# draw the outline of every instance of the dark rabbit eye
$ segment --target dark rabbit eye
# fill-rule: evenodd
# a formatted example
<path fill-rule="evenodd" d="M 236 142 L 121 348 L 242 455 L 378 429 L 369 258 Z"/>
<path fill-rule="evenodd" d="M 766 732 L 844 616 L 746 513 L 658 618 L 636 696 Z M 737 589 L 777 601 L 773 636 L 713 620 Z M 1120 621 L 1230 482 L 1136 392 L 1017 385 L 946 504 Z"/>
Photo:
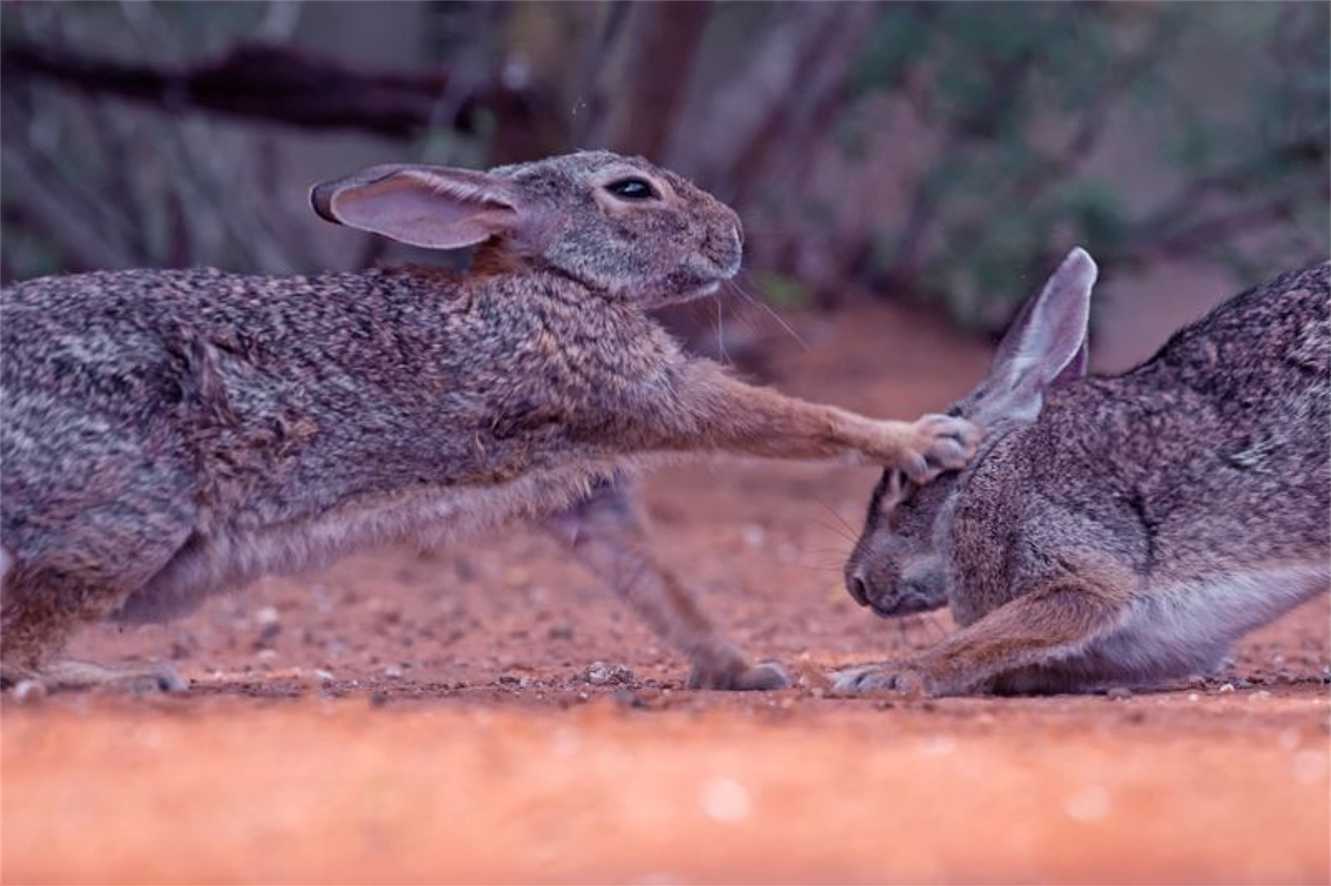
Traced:
<path fill-rule="evenodd" d="M 658 199 L 658 195 L 650 183 L 643 179 L 634 177 L 630 177 L 615 181 L 605 186 L 607 191 L 622 199 L 629 200 L 639 200 Z"/>

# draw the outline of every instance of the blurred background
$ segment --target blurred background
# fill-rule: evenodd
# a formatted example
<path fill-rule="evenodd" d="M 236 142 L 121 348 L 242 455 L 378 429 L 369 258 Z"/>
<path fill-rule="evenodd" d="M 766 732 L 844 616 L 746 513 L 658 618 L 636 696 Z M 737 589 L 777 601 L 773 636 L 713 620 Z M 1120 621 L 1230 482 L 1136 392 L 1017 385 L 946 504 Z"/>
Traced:
<path fill-rule="evenodd" d="M 105 268 L 204 265 L 268 275 L 466 258 L 418 251 L 320 221 L 307 206 L 309 185 L 379 162 L 421 162 L 486 167 L 589 146 L 638 153 L 687 175 L 737 208 L 746 224 L 746 267 L 736 290 L 666 318 L 691 344 L 797 396 L 902 419 L 945 406 L 985 373 L 992 340 L 1072 244 L 1086 245 L 1102 265 L 1093 312 L 1091 364 L 1109 372 L 1144 358 L 1178 326 L 1245 286 L 1329 255 L 1328 3 L 866 3 L 46 2 L 0 1 L 0 279 Z M 825 669 L 923 651 L 953 626 L 946 613 L 881 621 L 847 595 L 842 572 L 878 469 L 739 459 L 676 466 L 643 481 L 655 548 L 723 631 L 753 658 L 785 663 L 804 685 L 782 694 L 685 692 L 686 664 L 542 532 L 515 527 L 439 551 L 387 546 L 306 575 L 268 578 L 167 625 L 83 632 L 70 654 L 103 662 L 170 660 L 193 684 L 185 698 L 121 700 L 74 693 L 5 708 L 0 721 L 0 882 L 636 882 L 1328 882 L 1330 616 L 1326 595 L 1240 643 L 1232 670 L 1177 692 L 1041 699 L 830 699 L 818 683 Z"/>
<path fill-rule="evenodd" d="M 839 311 L 866 299 L 921 303 L 963 329 L 992 336 L 1072 244 L 1086 244 L 1105 269 L 1096 318 L 1098 368 L 1119 368 L 1144 356 L 1178 324 L 1246 285 L 1328 255 L 1328 5 L 1320 2 L 1196 4 L 1006 3 L 68 3 L 8 2 L 3 5 L 3 240 L 0 273 L 6 283 L 50 273 L 136 266 L 212 265 L 235 271 L 277 273 L 356 268 L 383 262 L 451 260 L 330 226 L 313 217 L 304 196 L 310 184 L 375 162 L 410 161 L 485 167 L 590 146 L 640 154 L 683 173 L 736 207 L 747 224 L 745 291 L 775 310 Z M 776 321 L 741 301 L 725 307 L 755 318 L 720 334 L 715 306 L 674 321 L 699 344 L 744 355 L 747 335 Z"/>

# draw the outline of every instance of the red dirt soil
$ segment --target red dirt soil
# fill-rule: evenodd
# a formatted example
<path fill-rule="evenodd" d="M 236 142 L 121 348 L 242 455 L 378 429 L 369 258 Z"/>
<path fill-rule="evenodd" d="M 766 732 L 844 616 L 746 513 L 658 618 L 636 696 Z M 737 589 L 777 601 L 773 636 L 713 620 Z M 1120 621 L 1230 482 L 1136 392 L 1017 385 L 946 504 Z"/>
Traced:
<path fill-rule="evenodd" d="M 718 622 L 755 657 L 778 659 L 803 676 L 800 689 L 743 695 L 684 690 L 686 667 L 539 533 L 524 528 L 425 554 L 403 547 L 350 558 L 323 573 L 262 582 L 170 625 L 123 631 L 98 626 L 79 638 L 72 653 L 101 661 L 169 660 L 193 685 L 184 697 L 60 694 L 23 705 L 6 698 L 0 730 L 0 879 L 6 883 L 403 882 L 985 881 L 1326 883 L 1331 876 L 1330 614 L 1325 596 L 1244 640 L 1226 674 L 1156 693 L 1032 699 L 828 699 L 817 686 L 823 669 L 922 648 L 951 627 L 945 615 L 888 623 L 857 607 L 841 587 L 839 572 L 876 471 L 729 460 L 678 467 L 652 478 L 643 489 L 661 552 L 689 582 Z M 899 418 L 941 407 L 984 372 L 986 349 L 900 308 L 858 308 L 833 318 L 798 317 L 808 350 L 780 342 L 772 376 L 785 391 Z M 588 683 L 587 666 L 598 661 L 630 669 L 622 682 Z"/>

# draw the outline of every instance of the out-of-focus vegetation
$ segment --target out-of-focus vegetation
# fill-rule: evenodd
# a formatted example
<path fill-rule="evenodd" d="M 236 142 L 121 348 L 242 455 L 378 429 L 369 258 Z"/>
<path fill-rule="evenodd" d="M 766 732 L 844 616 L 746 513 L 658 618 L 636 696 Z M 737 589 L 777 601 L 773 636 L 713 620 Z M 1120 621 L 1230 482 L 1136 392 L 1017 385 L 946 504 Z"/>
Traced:
<path fill-rule="evenodd" d="M 738 208 L 746 221 L 751 283 L 781 305 L 816 299 L 831 305 L 848 286 L 942 303 L 961 323 L 996 328 L 1056 254 L 1079 242 L 1118 268 L 1178 258 L 1226 263 L 1247 280 L 1328 254 L 1329 7 L 1324 3 L 1136 4 L 1044 3 L 666 4 L 273 3 L 8 3 L 1 8 L 3 280 L 98 267 L 205 264 L 268 273 L 360 266 L 397 257 L 398 247 L 326 227 L 307 211 L 303 192 L 310 182 L 374 162 L 402 160 L 483 166 L 593 145 L 642 154 L 691 176 Z"/>

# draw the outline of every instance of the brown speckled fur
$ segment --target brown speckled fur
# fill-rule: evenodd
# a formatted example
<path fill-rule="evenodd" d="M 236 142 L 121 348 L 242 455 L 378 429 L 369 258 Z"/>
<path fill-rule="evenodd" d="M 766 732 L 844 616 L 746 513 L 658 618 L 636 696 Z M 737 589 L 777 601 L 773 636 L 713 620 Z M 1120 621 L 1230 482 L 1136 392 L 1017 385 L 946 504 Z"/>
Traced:
<path fill-rule="evenodd" d="M 735 213 L 677 176 L 635 159 L 595 151 L 482 173 L 426 167 L 382 167 L 314 189 L 314 206 L 324 217 L 445 248 L 486 240 L 468 275 L 409 269 L 277 278 L 199 270 L 96 273 L 27 281 L 3 292 L 2 550 L 5 562 L 0 630 L 3 672 L 8 680 L 49 677 L 53 654 L 75 625 L 107 616 L 143 621 L 186 610 L 207 593 L 330 559 L 358 546 L 410 535 L 433 541 L 519 517 L 546 516 L 599 491 L 579 528 L 564 520 L 557 532 L 668 638 L 693 656 L 699 684 L 743 688 L 778 684 L 779 671 L 752 667 L 710 627 L 676 581 L 652 560 L 641 524 L 607 492 L 607 481 L 661 457 L 696 450 L 796 458 L 859 456 L 930 475 L 969 456 L 974 437 L 967 423 L 937 416 L 914 424 L 879 422 L 745 385 L 714 364 L 686 356 L 644 309 L 701 294 L 739 269 L 741 240 Z M 661 199 L 633 204 L 606 196 L 604 180 L 631 174 L 652 181 Z"/>
<path fill-rule="evenodd" d="M 888 616 L 949 605 L 961 630 L 913 660 L 846 670 L 837 680 L 841 690 L 914 688 L 937 694 L 995 691 L 1073 691 L 1158 682 L 1215 668 L 1233 640 L 1329 586 L 1331 551 L 1331 263 L 1291 272 L 1237 296 L 1175 335 L 1150 361 L 1118 377 L 1061 378 L 1045 389 L 1038 419 L 1015 419 L 992 405 L 1017 328 L 1005 342 L 989 378 L 953 411 L 986 424 L 990 432 L 970 468 L 914 492 L 889 470 L 875 494 L 863 534 L 847 565 L 847 583 L 855 599 Z"/>

